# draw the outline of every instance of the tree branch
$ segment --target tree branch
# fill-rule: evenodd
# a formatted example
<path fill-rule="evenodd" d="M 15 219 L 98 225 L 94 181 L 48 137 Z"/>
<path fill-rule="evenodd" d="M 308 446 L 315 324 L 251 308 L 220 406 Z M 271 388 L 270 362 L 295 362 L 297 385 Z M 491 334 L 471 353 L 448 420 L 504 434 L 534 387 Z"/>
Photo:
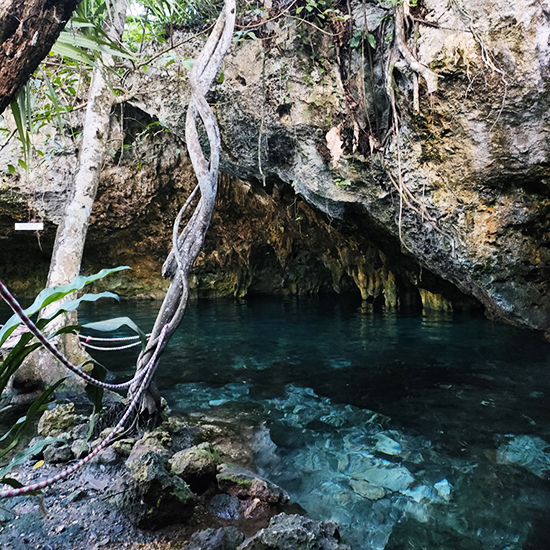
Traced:
<path fill-rule="evenodd" d="M 0 0 L 0 115 L 11 102 L 15 100 L 19 91 L 49 52 L 80 0 Z"/>

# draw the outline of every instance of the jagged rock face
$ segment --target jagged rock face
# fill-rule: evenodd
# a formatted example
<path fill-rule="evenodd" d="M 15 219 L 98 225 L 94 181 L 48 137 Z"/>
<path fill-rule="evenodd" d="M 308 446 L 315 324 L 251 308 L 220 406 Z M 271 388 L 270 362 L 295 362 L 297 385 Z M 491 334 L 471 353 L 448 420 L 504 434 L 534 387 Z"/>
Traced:
<path fill-rule="evenodd" d="M 377 248 L 361 232 L 323 214 L 296 195 L 292 187 L 282 184 L 264 186 L 221 174 L 216 207 L 205 245 L 196 263 L 191 282 L 194 294 L 204 296 L 234 295 L 241 297 L 252 294 L 313 294 L 321 292 L 354 292 L 377 306 L 395 307 L 399 305 L 422 307 L 421 296 L 409 279 L 417 266 L 395 263 Z M 105 287 L 127 296 L 162 297 L 168 285 L 160 276 L 161 266 L 171 246 L 172 223 L 195 184 L 195 177 L 181 141 L 175 135 L 154 129 L 151 133 L 140 138 L 141 145 L 128 149 L 124 157 L 111 159 L 103 170 L 85 250 L 83 268 L 90 273 L 107 266 L 130 265 L 133 271 L 117 273 L 97 285 L 98 290 Z M 66 183 L 71 181 L 77 163 L 75 154 L 59 156 L 46 166 L 36 204 L 46 221 L 46 229 L 41 238 L 43 251 L 39 251 L 35 235 L 13 233 L 13 218 L 26 216 L 25 188 L 15 195 L 20 211 L 9 216 L 3 229 L 7 261 L 1 266 L 3 279 L 19 292 L 32 293 L 44 283 L 54 235 L 54 223 L 59 222 L 67 195 Z M 126 108 L 125 119 L 140 119 L 140 129 L 152 122 L 144 113 Z M 121 143 L 117 118 L 112 126 L 112 141 Z M 28 264 L 36 268 L 37 275 L 30 285 L 26 277 Z M 459 301 L 463 298 L 448 287 L 450 294 Z M 23 244 L 11 250 L 16 239 Z M 59 174 L 63 174 L 64 185 L 60 184 Z"/>
<path fill-rule="evenodd" d="M 426 0 L 415 16 L 428 22 L 419 24 L 416 48 L 418 60 L 438 73 L 438 92 L 428 98 L 424 81 L 420 78 L 420 111 L 413 112 L 413 73 L 403 60 L 395 57 L 393 74 L 399 127 L 397 132 L 385 93 L 387 62 L 394 28 L 391 7 L 367 2 L 365 16 L 359 3 L 352 6 L 356 28 L 366 24 L 377 41 L 371 81 L 368 60 L 363 72 L 361 54 L 332 45 L 325 35 L 285 19 L 270 40 L 239 42 L 225 62 L 223 83 L 215 85 L 210 98 L 220 123 L 224 155 L 221 166 L 227 173 L 249 181 L 267 181 L 267 185 L 291 184 L 299 195 L 331 217 L 360 227 L 370 240 L 400 264 L 412 257 L 417 263 L 416 273 L 409 269 L 410 281 L 433 292 L 429 283 L 420 280 L 422 271 L 429 271 L 482 302 L 490 315 L 546 332 L 550 326 L 550 254 L 549 123 L 550 91 L 547 77 L 550 65 L 550 27 L 548 3 L 461 0 L 449 7 L 434 0 Z M 144 96 L 141 105 L 167 123 L 172 131 L 182 136 L 186 93 L 174 72 L 174 83 L 155 97 Z M 169 68 L 156 68 L 144 78 L 152 82 Z M 192 41 L 180 55 L 193 56 L 197 45 Z M 183 104 L 172 99 L 177 93 Z"/>
<path fill-rule="evenodd" d="M 424 80 L 420 77 L 419 112 L 414 111 L 414 74 L 400 56 L 391 57 L 394 9 L 390 4 L 352 2 L 353 28 L 335 40 L 311 27 L 286 18 L 268 24 L 269 40 L 236 42 L 223 66 L 223 77 L 209 94 L 222 133 L 222 175 L 217 208 L 205 248 L 198 260 L 193 283 L 195 293 L 244 295 L 255 292 L 305 293 L 332 290 L 359 290 L 363 298 L 388 306 L 422 302 L 425 307 L 448 307 L 466 302 L 465 294 L 482 303 L 492 316 L 548 333 L 550 326 L 550 188 L 549 130 L 550 8 L 547 3 L 460 0 L 449 7 L 434 0 L 426 0 L 412 13 L 419 22 L 416 43 L 407 42 L 420 61 L 438 74 L 438 92 L 428 97 Z M 160 57 L 133 81 L 140 92 L 128 107 L 138 119 L 162 121 L 171 132 L 134 148 L 104 170 L 84 265 L 91 270 L 114 263 L 135 265 L 134 280 L 118 279 L 119 292 L 159 296 L 167 286 L 156 274 L 170 244 L 171 223 L 194 183 L 183 144 L 188 88 L 181 65 Z M 366 26 L 376 41 L 376 50 L 348 48 L 348 39 Z M 173 50 L 181 59 L 195 56 L 202 42 L 194 38 Z M 397 123 L 387 98 L 388 66 L 392 64 Z"/>

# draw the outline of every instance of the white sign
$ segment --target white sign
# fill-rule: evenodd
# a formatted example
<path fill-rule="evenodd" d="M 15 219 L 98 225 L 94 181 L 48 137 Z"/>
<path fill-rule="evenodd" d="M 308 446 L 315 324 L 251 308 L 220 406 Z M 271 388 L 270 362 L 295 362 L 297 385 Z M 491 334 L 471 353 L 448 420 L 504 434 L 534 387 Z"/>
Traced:
<path fill-rule="evenodd" d="M 44 229 L 44 225 L 43 222 L 27 222 L 23 223 L 15 223 L 15 230 L 18 231 L 39 231 Z"/>

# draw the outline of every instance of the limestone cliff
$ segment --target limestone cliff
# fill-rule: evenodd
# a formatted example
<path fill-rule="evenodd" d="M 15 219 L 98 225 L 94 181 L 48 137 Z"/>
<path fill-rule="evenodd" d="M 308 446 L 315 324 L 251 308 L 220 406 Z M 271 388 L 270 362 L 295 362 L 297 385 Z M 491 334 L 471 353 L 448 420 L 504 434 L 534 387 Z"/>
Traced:
<path fill-rule="evenodd" d="M 254 292 L 299 293 L 355 289 L 376 305 L 423 304 L 425 308 L 481 303 L 491 316 L 541 331 L 550 331 L 550 157 L 549 136 L 550 6 L 548 2 L 483 0 L 457 0 L 446 6 L 435 0 L 425 0 L 412 11 L 404 32 L 406 50 L 398 44 L 394 3 L 351 2 L 351 22 L 336 22 L 319 30 L 315 21 L 304 23 L 284 12 L 255 33 L 259 39 L 237 41 L 210 96 L 222 132 L 222 180 L 217 212 L 204 253 L 199 258 L 193 287 L 198 293 L 243 295 Z M 176 34 L 171 40 L 182 43 L 132 76 L 134 94 L 112 126 L 113 162 L 105 168 L 86 253 L 86 269 L 102 267 L 107 263 L 127 263 L 135 267 L 134 280 L 119 280 L 119 291 L 157 295 L 166 287 L 156 274 L 169 246 L 171 220 L 195 183 L 183 149 L 184 122 L 188 92 L 182 61 L 196 54 L 202 39 Z M 21 264 L 24 236 L 14 236 L 6 224 L 26 208 L 26 190 L 12 181 L 0 200 L 2 276 L 17 281 L 29 270 Z M 43 166 L 36 203 L 54 224 L 65 191 L 59 180 L 68 178 L 76 157 L 64 153 Z M 424 77 L 419 78 L 406 52 L 437 75 L 437 91 L 429 94 Z M 54 230 L 50 223 L 42 238 L 45 256 Z M 36 250 L 28 260 L 36 271 L 40 264 Z M 144 133 L 143 128 L 157 120 L 162 124 Z"/>

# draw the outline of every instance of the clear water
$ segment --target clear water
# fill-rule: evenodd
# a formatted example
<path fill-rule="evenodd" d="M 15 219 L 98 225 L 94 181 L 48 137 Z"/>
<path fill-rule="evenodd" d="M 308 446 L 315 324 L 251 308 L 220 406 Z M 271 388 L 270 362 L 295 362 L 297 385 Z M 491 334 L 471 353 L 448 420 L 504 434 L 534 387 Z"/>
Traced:
<path fill-rule="evenodd" d="M 199 301 L 191 304 L 161 363 L 158 383 L 173 410 L 184 412 L 204 410 L 231 417 L 237 408 L 254 402 L 261 412 L 262 436 L 257 443 L 257 463 L 263 474 L 287 489 L 293 499 L 317 519 L 338 521 L 345 539 L 355 550 L 396 549 L 550 549 L 550 346 L 531 334 L 478 317 L 450 315 L 423 316 L 371 313 L 352 301 L 318 298 Z M 146 330 L 151 327 L 158 303 L 143 302 L 108 305 L 104 304 L 87 307 L 85 317 L 93 320 L 127 314 Z M 120 375 L 129 374 L 136 354 L 118 355 L 113 370 Z M 105 363 L 111 362 L 107 354 L 98 353 L 96 358 Z"/>

